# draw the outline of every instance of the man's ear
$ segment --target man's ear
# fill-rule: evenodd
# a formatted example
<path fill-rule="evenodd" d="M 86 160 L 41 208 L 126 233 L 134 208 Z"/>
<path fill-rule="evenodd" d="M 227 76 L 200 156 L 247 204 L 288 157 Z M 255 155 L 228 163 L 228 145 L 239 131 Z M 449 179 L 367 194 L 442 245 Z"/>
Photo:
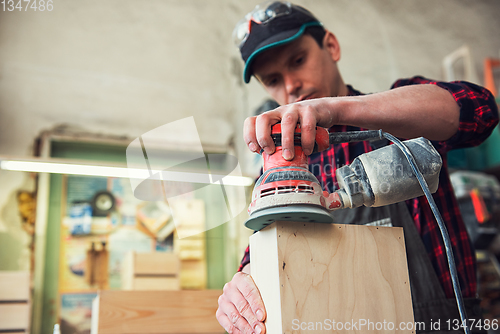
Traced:
<path fill-rule="evenodd" d="M 341 56 L 341 52 L 340 45 L 335 35 L 329 31 L 327 29 L 323 41 L 323 48 L 327 51 L 328 51 L 330 55 L 335 62 L 339 61 Z"/>

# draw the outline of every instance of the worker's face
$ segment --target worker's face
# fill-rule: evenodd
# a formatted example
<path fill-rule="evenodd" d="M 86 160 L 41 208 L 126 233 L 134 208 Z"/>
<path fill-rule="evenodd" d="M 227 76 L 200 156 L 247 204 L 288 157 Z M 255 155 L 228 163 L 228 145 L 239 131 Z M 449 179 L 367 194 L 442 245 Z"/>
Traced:
<path fill-rule="evenodd" d="M 304 35 L 294 42 L 268 50 L 256 58 L 253 67 L 254 74 L 271 96 L 281 105 L 308 99 L 335 96 L 340 95 L 339 89 L 342 82 L 336 63 L 340 58 L 340 47 L 334 35 L 328 31 L 323 41 L 323 48 L 309 35 Z"/>

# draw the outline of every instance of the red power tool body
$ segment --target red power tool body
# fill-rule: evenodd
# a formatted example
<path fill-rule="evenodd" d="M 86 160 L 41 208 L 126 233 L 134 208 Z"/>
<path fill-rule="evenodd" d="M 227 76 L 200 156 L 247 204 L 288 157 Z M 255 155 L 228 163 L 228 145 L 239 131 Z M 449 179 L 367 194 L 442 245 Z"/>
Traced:
<path fill-rule="evenodd" d="M 304 153 L 301 145 L 299 136 L 301 132 L 300 125 L 296 126 L 295 133 L 294 159 L 286 160 L 282 157 L 281 134 L 281 124 L 277 124 L 272 127 L 272 136 L 275 142 L 276 148 L 274 153 L 270 155 L 262 151 L 263 163 L 263 173 L 256 183 L 252 196 L 252 201 L 248 210 L 249 214 L 254 216 L 261 210 L 266 209 L 266 221 L 263 226 L 278 219 L 311 222 L 331 223 L 332 219 L 328 212 L 333 209 L 342 207 L 342 201 L 337 193 L 330 194 L 322 189 L 317 179 L 308 169 L 308 158 Z M 328 130 L 318 127 L 316 133 L 315 153 L 326 149 L 330 146 Z M 274 211 L 268 212 L 272 207 Z"/>

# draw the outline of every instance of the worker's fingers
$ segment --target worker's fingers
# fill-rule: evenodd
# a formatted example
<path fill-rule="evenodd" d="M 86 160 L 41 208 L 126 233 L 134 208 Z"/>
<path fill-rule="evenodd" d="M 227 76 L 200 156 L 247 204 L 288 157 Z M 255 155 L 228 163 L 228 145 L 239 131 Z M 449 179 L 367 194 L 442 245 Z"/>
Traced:
<path fill-rule="evenodd" d="M 218 312 L 220 317 L 222 321 L 221 325 L 223 324 L 224 329 L 229 333 L 234 332 L 237 330 L 245 334 L 254 334 L 254 331 L 252 327 L 245 318 L 241 315 L 233 304 L 227 301 L 225 301 L 220 304 Z"/>
<path fill-rule="evenodd" d="M 224 329 L 227 333 L 232 334 L 240 334 L 242 333 L 239 329 L 235 327 L 227 316 L 227 315 L 223 313 L 219 308 L 216 313 L 216 317 L 219 323 Z"/>
<path fill-rule="evenodd" d="M 288 160 L 292 159 L 294 155 L 293 138 L 293 134 L 298 121 L 301 125 L 301 143 L 305 154 L 308 155 L 312 153 L 314 146 L 316 131 L 316 126 L 320 126 L 328 128 L 336 123 L 340 110 L 331 98 L 324 98 L 309 100 L 282 106 L 262 114 L 256 117 L 250 117 L 245 122 L 244 135 L 245 141 L 251 150 L 256 151 L 262 149 L 268 154 L 274 153 L 275 147 L 274 143 L 271 137 L 271 126 L 279 122 L 282 122 L 282 135 L 283 157 Z"/>
<path fill-rule="evenodd" d="M 309 106 L 304 106 L 300 114 L 301 134 L 301 143 L 303 150 L 306 155 L 310 155 L 314 148 L 316 133 L 316 126 L 317 124 L 316 113 L 313 107 Z"/>
<path fill-rule="evenodd" d="M 252 116 L 254 117 L 249 117 L 245 120 L 244 125 L 244 138 L 245 142 L 251 151 L 254 152 L 259 153 L 261 149 L 261 148 L 258 143 L 256 136 L 255 124 L 257 116 Z"/>
<path fill-rule="evenodd" d="M 294 157 L 294 135 L 296 126 L 299 119 L 299 115 L 297 106 L 291 105 L 286 107 L 286 111 L 282 114 L 281 125 L 281 135 L 282 151 L 282 155 L 285 160 L 292 160 Z"/>
<path fill-rule="evenodd" d="M 271 126 L 279 122 L 280 121 L 279 112 L 275 110 L 268 112 L 262 114 L 258 116 L 255 122 L 255 130 L 257 141 L 260 147 L 269 155 L 273 154 L 275 150 L 275 146 L 273 141 L 271 137 Z"/>
<path fill-rule="evenodd" d="M 262 298 L 258 289 L 255 283 L 250 275 L 240 272 L 234 276 L 238 275 L 235 281 L 239 290 L 241 294 L 249 304 L 253 313 L 256 315 L 257 320 L 263 322 L 266 318 L 266 312 L 264 304 Z"/>
<path fill-rule="evenodd" d="M 265 334 L 265 327 L 262 322 L 265 318 L 265 308 L 259 292 L 253 280 L 250 275 L 241 272 L 235 274 L 232 280 L 225 285 L 223 289 L 223 293 L 218 300 L 219 306 L 217 316 L 220 324 L 228 331 L 233 327 L 239 330 L 243 333 L 248 334 L 252 333 L 261 334 Z"/>
<path fill-rule="evenodd" d="M 232 326 L 237 329 L 246 334 L 251 334 L 255 333 L 255 327 L 259 327 L 259 322 L 253 313 L 248 304 L 242 296 L 234 304 L 233 301 L 225 300 L 224 295 L 219 298 L 219 309 L 229 320 Z"/>

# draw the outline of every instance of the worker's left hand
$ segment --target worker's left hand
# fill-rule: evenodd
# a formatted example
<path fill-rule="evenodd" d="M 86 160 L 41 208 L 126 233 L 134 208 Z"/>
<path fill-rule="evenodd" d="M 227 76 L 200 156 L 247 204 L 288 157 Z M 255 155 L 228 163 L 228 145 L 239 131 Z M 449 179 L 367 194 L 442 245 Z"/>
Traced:
<path fill-rule="evenodd" d="M 304 153 L 308 156 L 313 151 L 316 133 L 316 126 L 328 128 L 335 124 L 338 120 L 338 114 L 345 106 L 340 98 L 321 98 L 302 101 L 282 106 L 257 116 L 246 118 L 244 125 L 244 139 L 250 150 L 254 152 L 258 152 L 262 149 L 268 154 L 274 153 L 275 147 L 274 143 L 271 137 L 271 126 L 281 121 L 283 156 L 287 161 L 293 159 L 294 149 L 294 131 L 297 123 L 300 123 L 301 129 L 301 140 Z"/>
<path fill-rule="evenodd" d="M 219 306 L 216 312 L 217 319 L 221 325 L 230 334 L 265 334 L 266 330 L 263 322 L 266 316 L 264 304 L 260 295 L 259 291 L 250 275 L 243 272 L 239 272 L 234 275 L 233 279 L 224 285 L 223 293 L 219 298 L 218 302 Z"/>

